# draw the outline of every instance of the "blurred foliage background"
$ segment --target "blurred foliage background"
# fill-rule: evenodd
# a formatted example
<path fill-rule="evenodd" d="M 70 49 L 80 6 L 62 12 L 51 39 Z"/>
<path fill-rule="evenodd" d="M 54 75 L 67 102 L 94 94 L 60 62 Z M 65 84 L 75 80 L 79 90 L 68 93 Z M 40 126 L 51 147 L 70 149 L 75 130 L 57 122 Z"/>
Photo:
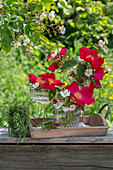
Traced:
<path fill-rule="evenodd" d="M 104 40 L 106 43 L 105 47 L 101 47 L 105 54 L 101 57 L 105 57 L 105 65 L 111 65 L 111 72 L 105 76 L 102 82 L 102 88 L 95 90 L 94 96 L 96 100 L 95 104 L 92 105 L 86 108 L 86 114 L 98 113 L 99 109 L 103 104 L 108 103 L 111 105 L 111 109 L 109 117 L 107 118 L 109 125 L 109 127 L 113 127 L 113 95 L 112 91 L 113 87 L 113 71 L 112 67 L 113 63 L 113 2 L 105 0 L 101 1 L 87 0 L 79 1 L 81 0 L 56 0 L 54 6 L 45 5 L 43 10 L 48 11 L 54 9 L 56 13 L 60 18 L 60 25 L 64 25 L 66 27 L 66 31 L 65 35 L 54 34 L 50 37 L 47 32 L 43 32 L 43 34 L 49 41 L 37 39 L 39 44 L 34 46 L 36 47 L 29 50 L 33 54 L 30 56 L 27 55 L 25 50 L 21 47 L 16 49 L 12 48 L 6 52 L 2 47 L 2 43 L 0 39 L 1 46 L 0 51 L 0 127 L 7 127 L 8 113 L 12 112 L 12 117 L 15 110 L 15 100 L 19 107 L 19 104 L 22 109 L 27 108 L 30 115 L 30 117 L 42 117 L 42 106 L 35 101 L 30 98 L 29 90 L 26 85 L 28 82 L 28 74 L 34 73 L 37 76 L 45 72 L 49 73 L 48 69 L 49 63 L 47 60 L 47 56 L 52 52 L 57 49 L 64 47 L 66 47 L 70 58 L 78 59 L 79 55 L 79 51 L 81 47 L 86 46 L 91 49 L 95 47 L 100 39 Z M 66 82 L 70 83 L 70 79 L 68 77 L 65 72 L 61 74 L 56 71 L 56 78 L 61 80 L 62 82 Z M 54 116 L 55 112 L 53 105 L 50 103 L 46 105 L 46 113 L 50 116 Z M 103 116 L 106 112 L 106 108 L 103 112 Z M 27 113 L 25 113 L 25 117 L 27 117 Z M 53 22 L 57 22 L 58 17 L 57 19 Z M 49 22 L 45 24 L 49 24 Z"/>

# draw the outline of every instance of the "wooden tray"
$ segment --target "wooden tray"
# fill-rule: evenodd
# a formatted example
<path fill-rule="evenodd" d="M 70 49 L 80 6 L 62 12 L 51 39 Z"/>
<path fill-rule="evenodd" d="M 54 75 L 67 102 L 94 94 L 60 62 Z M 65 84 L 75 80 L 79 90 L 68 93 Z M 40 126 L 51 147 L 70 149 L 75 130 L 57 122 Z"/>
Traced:
<path fill-rule="evenodd" d="M 106 120 L 102 115 L 98 114 L 93 114 L 90 116 L 84 116 L 83 119 L 83 123 L 86 125 L 90 125 L 90 127 L 86 127 L 72 128 L 60 128 L 47 130 L 39 129 L 36 127 L 39 123 L 43 121 L 43 119 L 32 119 L 32 126 L 34 127 L 29 126 L 31 138 L 37 138 L 35 139 L 46 138 L 54 138 L 59 137 L 76 136 L 105 136 L 107 134 L 108 128 Z M 53 118 L 44 118 L 47 120 L 45 121 L 55 119 Z M 80 118 L 80 122 L 81 120 L 83 118 Z"/>

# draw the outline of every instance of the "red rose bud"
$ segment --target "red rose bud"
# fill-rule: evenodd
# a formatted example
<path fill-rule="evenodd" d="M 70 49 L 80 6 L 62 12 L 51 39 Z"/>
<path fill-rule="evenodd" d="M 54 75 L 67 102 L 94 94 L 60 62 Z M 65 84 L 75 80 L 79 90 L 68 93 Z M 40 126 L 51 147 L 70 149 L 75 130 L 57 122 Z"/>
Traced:
<path fill-rule="evenodd" d="M 49 66 L 48 70 L 52 72 L 53 72 L 58 68 L 59 64 L 60 63 L 54 62 Z"/>
<path fill-rule="evenodd" d="M 66 54 L 66 48 L 62 48 L 60 52 L 60 54 L 61 56 Z"/>
<path fill-rule="evenodd" d="M 51 101 L 55 104 L 57 103 L 57 99 L 55 98 Z"/>

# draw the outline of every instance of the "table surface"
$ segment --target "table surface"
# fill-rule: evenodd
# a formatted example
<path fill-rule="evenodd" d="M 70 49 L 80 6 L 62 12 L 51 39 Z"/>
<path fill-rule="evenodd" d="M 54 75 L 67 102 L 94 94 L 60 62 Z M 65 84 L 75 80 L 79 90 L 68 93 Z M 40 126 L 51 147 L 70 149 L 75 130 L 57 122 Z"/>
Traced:
<path fill-rule="evenodd" d="M 24 138 L 27 140 L 25 142 L 23 138 L 20 140 L 16 137 L 12 137 L 8 135 L 8 130 L 3 128 L 1 129 L 0 130 L 0 143 L 13 143 L 15 144 L 19 142 L 20 143 L 31 143 L 35 144 L 48 143 L 46 144 L 53 143 L 77 143 L 75 144 L 79 143 L 77 144 L 82 143 L 113 143 L 113 129 L 109 129 L 107 135 L 105 136 L 85 137 L 62 137 L 58 138 L 44 139 L 33 139 L 29 137 Z"/>
<path fill-rule="evenodd" d="M 38 139 L 33 139 L 29 137 L 26 137 L 26 141 L 27 145 L 23 145 L 25 143 L 24 139 L 23 138 L 19 141 L 17 137 L 9 137 L 7 129 L 0 129 L 0 144 L 1 142 L 0 149 L 0 170 L 20 170 L 24 169 L 29 170 L 37 170 L 37 166 L 39 170 L 43 170 L 41 169 L 48 170 L 52 169 L 59 170 L 69 170 L 69 169 L 73 170 L 77 169 L 78 170 L 93 170 L 97 169 L 98 170 L 109 169 L 113 170 L 113 129 L 109 129 L 107 134 L 106 136 L 86 137 L 64 137 L 60 138 L 42 139 L 36 140 Z M 22 145 L 18 145 L 17 142 L 20 142 Z M 106 143 L 110 143 L 107 146 Z"/>

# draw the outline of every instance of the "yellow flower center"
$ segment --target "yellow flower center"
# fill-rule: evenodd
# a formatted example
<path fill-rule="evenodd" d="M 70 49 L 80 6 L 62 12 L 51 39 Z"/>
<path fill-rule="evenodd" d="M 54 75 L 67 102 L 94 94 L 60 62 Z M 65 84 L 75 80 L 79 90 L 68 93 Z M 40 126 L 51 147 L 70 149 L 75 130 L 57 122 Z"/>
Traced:
<path fill-rule="evenodd" d="M 78 91 L 79 92 L 75 92 L 75 96 L 77 99 L 81 99 L 82 98 L 82 94 Z"/>
<path fill-rule="evenodd" d="M 87 74 L 89 75 L 91 73 L 88 69 Z"/>
<path fill-rule="evenodd" d="M 54 83 L 56 81 L 51 78 L 50 78 L 48 79 L 50 84 Z"/>
<path fill-rule="evenodd" d="M 41 78 L 37 78 L 38 82 L 39 83 L 43 83 L 44 82 Z"/>
<path fill-rule="evenodd" d="M 20 45 L 17 43 L 16 46 L 17 47 Z"/>
<path fill-rule="evenodd" d="M 54 18 L 52 17 L 54 16 L 50 15 L 50 19 Z"/>
<path fill-rule="evenodd" d="M 70 75 L 71 73 L 71 71 L 68 71 L 67 74 Z"/>
<path fill-rule="evenodd" d="M 35 84 L 35 87 L 37 87 L 37 84 Z"/>
<path fill-rule="evenodd" d="M 26 40 L 25 42 L 27 45 L 28 41 L 28 40 Z"/>
<path fill-rule="evenodd" d="M 62 28 L 62 32 L 64 32 L 64 28 Z"/>
<path fill-rule="evenodd" d="M 101 45 L 103 45 L 103 42 L 100 42 Z"/>
<path fill-rule="evenodd" d="M 95 58 L 91 55 L 89 55 L 85 58 L 91 58 L 92 62 L 94 59 Z"/>
<path fill-rule="evenodd" d="M 64 95 L 67 95 L 67 92 L 64 92 Z"/>
<path fill-rule="evenodd" d="M 70 106 L 70 109 L 74 109 L 76 107 L 74 106 Z"/>

